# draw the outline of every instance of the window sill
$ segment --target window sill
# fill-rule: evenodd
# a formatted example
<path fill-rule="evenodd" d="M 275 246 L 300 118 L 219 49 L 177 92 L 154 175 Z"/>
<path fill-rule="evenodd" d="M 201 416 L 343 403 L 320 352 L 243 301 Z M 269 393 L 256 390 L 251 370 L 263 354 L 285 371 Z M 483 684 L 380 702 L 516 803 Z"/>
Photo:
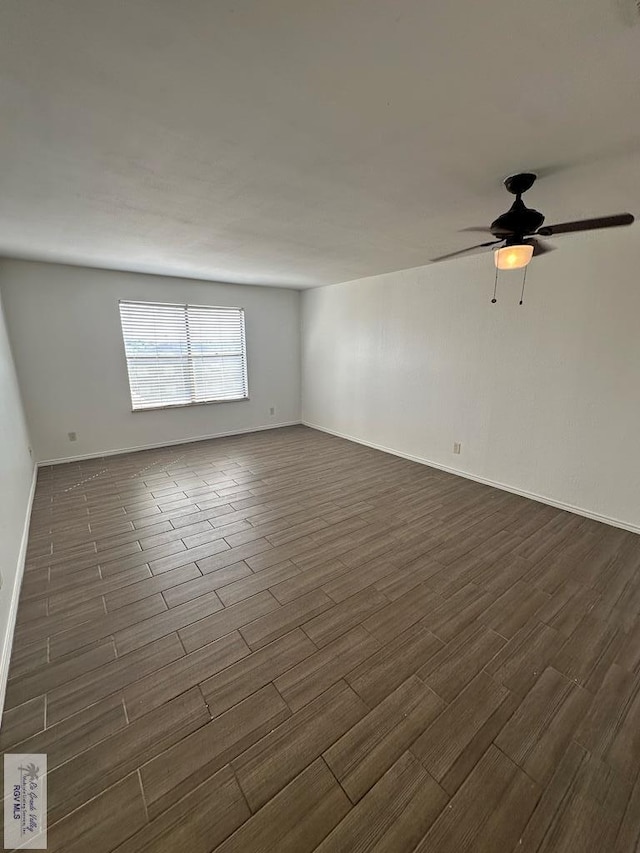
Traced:
<path fill-rule="evenodd" d="M 175 404 L 171 404 L 141 408 L 132 408 L 131 412 L 135 414 L 158 411 L 196 407 L 221 404 L 242 402 L 250 400 L 249 396 L 229 399 L 223 399 Z"/>

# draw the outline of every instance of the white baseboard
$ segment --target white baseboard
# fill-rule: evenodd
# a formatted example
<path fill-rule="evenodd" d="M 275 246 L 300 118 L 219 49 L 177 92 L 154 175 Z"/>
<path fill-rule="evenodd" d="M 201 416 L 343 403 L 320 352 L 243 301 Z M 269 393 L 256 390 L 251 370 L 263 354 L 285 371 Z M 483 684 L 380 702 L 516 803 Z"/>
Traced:
<path fill-rule="evenodd" d="M 286 422 L 264 425 L 243 429 L 198 436 L 181 439 L 124 448 L 120 448 L 65 457 L 39 461 L 37 466 L 42 467 L 47 466 L 124 454 L 145 450 L 169 447 L 206 440 L 245 434 L 292 426 L 300 425 L 301 421 Z"/>
<path fill-rule="evenodd" d="M 548 497 L 493 480 L 479 476 L 417 456 L 371 442 L 319 425 L 303 420 L 302 424 L 311 428 L 381 451 L 487 485 L 533 500 L 616 527 L 640 534 L 640 525 L 636 525 L 610 517 Z"/>
<path fill-rule="evenodd" d="M 5 628 L 4 636 L 0 639 L 2 643 L 0 650 L 0 726 L 2 720 L 9 670 L 16 619 L 25 564 L 32 507 L 35 493 L 38 468 L 34 465 L 32 480 L 19 552 L 17 565 L 12 592 L 7 624 Z"/>

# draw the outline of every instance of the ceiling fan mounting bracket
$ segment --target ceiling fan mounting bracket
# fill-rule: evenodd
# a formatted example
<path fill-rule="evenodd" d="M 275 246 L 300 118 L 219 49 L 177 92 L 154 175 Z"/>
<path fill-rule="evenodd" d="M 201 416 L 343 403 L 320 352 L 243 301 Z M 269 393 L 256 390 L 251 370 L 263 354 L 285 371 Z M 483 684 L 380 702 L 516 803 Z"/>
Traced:
<path fill-rule="evenodd" d="M 520 195 L 529 190 L 536 180 L 538 176 L 534 173 L 517 173 L 519 174 L 511 175 L 504 179 L 504 185 L 507 191 L 515 195 Z"/>

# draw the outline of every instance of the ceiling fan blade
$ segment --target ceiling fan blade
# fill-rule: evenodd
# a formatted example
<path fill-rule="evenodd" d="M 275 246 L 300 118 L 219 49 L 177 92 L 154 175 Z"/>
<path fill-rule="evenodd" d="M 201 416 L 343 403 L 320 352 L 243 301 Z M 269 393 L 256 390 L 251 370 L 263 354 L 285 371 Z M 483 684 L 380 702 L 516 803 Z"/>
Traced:
<path fill-rule="evenodd" d="M 605 217 L 581 220 L 546 226 L 542 226 L 536 233 L 543 236 L 550 236 L 562 234 L 630 225 L 634 222 L 634 216 L 629 213 L 624 213 Z"/>
<path fill-rule="evenodd" d="M 481 233 L 492 234 L 491 229 L 487 226 L 470 226 L 472 227 L 467 227 L 459 230 L 460 233 L 468 232 L 477 233 Z"/>
<path fill-rule="evenodd" d="M 430 259 L 430 262 L 438 262 L 442 261 L 465 254 L 490 246 L 503 242 L 502 238 L 497 240 L 490 241 L 450 253 Z"/>
<path fill-rule="evenodd" d="M 524 241 L 534 246 L 533 256 L 535 257 L 554 251 L 555 247 L 543 241 L 534 237 Z"/>

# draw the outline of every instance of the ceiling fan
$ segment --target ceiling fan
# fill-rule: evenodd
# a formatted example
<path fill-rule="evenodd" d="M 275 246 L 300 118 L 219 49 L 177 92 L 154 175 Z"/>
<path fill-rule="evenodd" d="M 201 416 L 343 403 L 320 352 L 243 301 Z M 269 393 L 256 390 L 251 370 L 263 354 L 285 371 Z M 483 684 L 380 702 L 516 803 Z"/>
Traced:
<path fill-rule="evenodd" d="M 634 216 L 628 212 L 605 217 L 581 220 L 544 226 L 545 217 L 542 213 L 526 206 L 522 200 L 522 196 L 535 182 L 537 175 L 533 173 L 520 173 L 507 177 L 504 181 L 505 188 L 516 197 L 510 209 L 494 220 L 488 228 L 468 228 L 467 231 L 478 231 L 492 234 L 496 239 L 431 259 L 432 262 L 444 261 L 467 253 L 475 253 L 487 247 L 504 245 L 493 253 L 497 269 L 518 269 L 527 266 L 533 256 L 542 255 L 556 248 L 538 238 L 591 230 L 631 225 L 634 221 Z"/>

